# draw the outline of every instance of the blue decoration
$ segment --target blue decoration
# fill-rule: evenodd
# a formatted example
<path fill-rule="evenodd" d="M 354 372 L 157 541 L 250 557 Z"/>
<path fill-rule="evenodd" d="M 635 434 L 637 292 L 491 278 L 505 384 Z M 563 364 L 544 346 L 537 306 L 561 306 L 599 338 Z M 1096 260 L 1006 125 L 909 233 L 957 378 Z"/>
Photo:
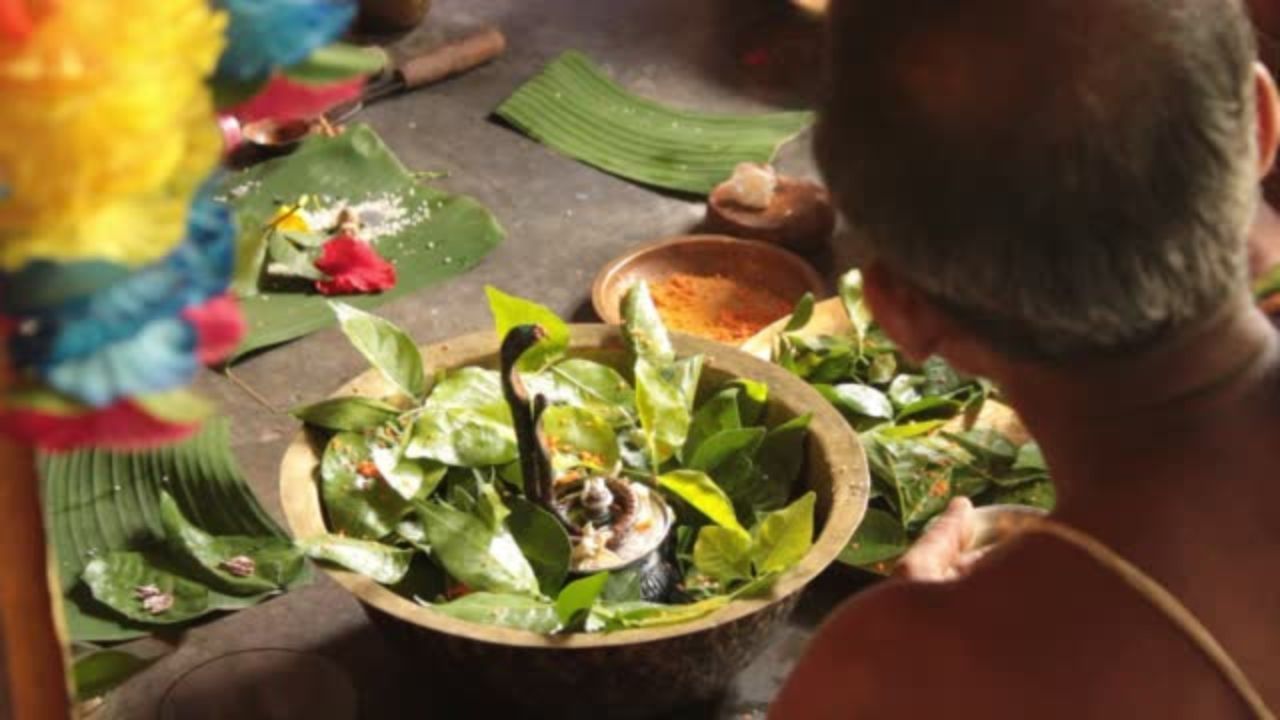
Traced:
<path fill-rule="evenodd" d="M 199 367 L 196 356 L 198 337 L 195 329 L 181 318 L 173 317 L 159 320 L 148 324 L 131 337 L 100 349 L 91 355 L 71 359 L 45 368 L 44 379 L 49 386 L 92 407 L 104 408 L 121 399 L 175 389 L 189 384 Z"/>
<path fill-rule="evenodd" d="M 247 83 L 265 80 L 276 69 L 290 67 L 306 59 L 314 51 L 338 38 L 354 18 L 356 8 L 352 0 L 216 0 L 215 4 L 229 13 L 230 19 L 227 35 L 228 44 L 219 62 L 216 73 L 217 79 L 239 83 Z"/>
<path fill-rule="evenodd" d="M 0 277 L 5 296 L 0 299 L 0 311 L 16 321 L 17 329 L 10 338 L 10 352 L 15 366 L 32 372 L 64 392 L 93 405 L 142 392 L 156 392 L 188 382 L 196 369 L 194 332 L 178 314 L 226 291 L 234 265 L 234 229 L 228 208 L 212 199 L 213 182 L 209 181 L 193 202 L 189 213 L 187 235 L 182 244 L 167 257 L 130 274 L 119 266 L 95 261 L 63 264 L 33 263 L 10 277 Z M 64 293 L 24 293 L 21 288 L 52 287 L 54 278 Z M 176 355 L 189 356 L 179 363 Z M 145 353 L 156 353 L 154 362 Z M 74 282 L 63 284 L 64 276 Z"/>

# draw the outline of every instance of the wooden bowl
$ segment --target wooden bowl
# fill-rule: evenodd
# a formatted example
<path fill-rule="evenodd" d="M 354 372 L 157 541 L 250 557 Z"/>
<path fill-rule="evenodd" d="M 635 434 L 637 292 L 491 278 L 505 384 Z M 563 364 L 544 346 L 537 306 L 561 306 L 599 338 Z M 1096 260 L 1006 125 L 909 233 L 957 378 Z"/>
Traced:
<path fill-rule="evenodd" d="M 753 210 L 744 208 L 729 199 L 728 181 L 716 187 L 708 197 L 706 218 L 700 228 L 710 233 L 720 233 L 740 238 L 765 241 L 803 255 L 813 255 L 825 247 L 835 228 L 836 218 L 829 191 L 818 183 L 805 179 L 780 176 L 774 198 L 766 210 Z"/>
<path fill-rule="evenodd" d="M 796 302 L 808 291 L 821 298 L 827 294 L 827 284 L 812 266 L 796 255 L 766 242 L 746 240 L 720 235 L 687 235 L 678 236 L 647 245 L 613 260 L 598 273 L 592 289 L 592 302 L 597 315 L 608 324 L 621 324 L 621 303 L 629 289 L 640 279 L 653 284 L 677 273 L 709 276 L 719 275 L 756 287 L 763 287 L 790 303 Z"/>
<path fill-rule="evenodd" d="M 412 676 L 439 682 L 449 695 L 475 707 L 521 707 L 541 717 L 656 717 L 689 703 L 714 698 L 758 653 L 773 631 L 788 617 L 805 585 L 831 564 L 859 526 L 868 501 L 870 482 L 865 456 L 855 434 L 841 416 L 810 387 L 781 369 L 715 342 L 677 334 L 675 344 L 681 355 L 705 355 L 704 389 L 738 376 L 764 382 L 770 387 L 769 424 L 812 412 L 803 484 L 817 493 L 817 535 L 813 549 L 797 566 L 779 578 L 768 597 L 738 600 L 701 619 L 674 626 L 599 634 L 546 635 L 464 622 L 427 609 L 358 574 L 328 567 L 325 572 L 362 601 L 372 619 L 416 662 Z M 316 477 L 322 444 L 305 431 L 289 447 L 281 467 L 281 499 L 290 529 L 301 540 L 326 532 Z M 497 367 L 498 340 L 487 331 L 424 348 L 423 357 L 429 372 L 470 365 Z M 618 328 L 600 325 L 575 325 L 569 353 L 621 367 L 630 359 Z M 336 395 L 384 395 L 392 389 L 376 371 L 369 371 L 341 388 Z"/>

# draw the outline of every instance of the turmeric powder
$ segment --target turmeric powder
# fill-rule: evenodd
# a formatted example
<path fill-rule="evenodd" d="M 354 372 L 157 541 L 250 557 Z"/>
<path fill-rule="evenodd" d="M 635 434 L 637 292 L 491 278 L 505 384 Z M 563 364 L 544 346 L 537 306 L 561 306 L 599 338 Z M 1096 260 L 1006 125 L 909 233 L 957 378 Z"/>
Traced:
<path fill-rule="evenodd" d="M 792 308 L 786 300 L 765 289 L 749 286 L 723 276 L 704 276 L 676 273 L 653 285 L 651 292 L 658 311 L 669 328 L 726 343 L 739 344 L 774 322 L 788 315 Z"/>

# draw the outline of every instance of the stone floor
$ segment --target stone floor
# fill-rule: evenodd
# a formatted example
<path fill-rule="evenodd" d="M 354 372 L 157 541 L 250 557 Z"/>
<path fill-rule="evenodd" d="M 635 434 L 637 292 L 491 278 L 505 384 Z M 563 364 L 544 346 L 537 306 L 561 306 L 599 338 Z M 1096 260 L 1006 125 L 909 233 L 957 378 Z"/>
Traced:
<path fill-rule="evenodd" d="M 585 51 L 628 87 L 669 103 L 706 110 L 743 111 L 811 105 L 816 88 L 820 27 L 793 14 L 784 0 L 438 0 L 424 28 L 397 43 L 397 52 L 412 51 L 485 24 L 496 24 L 508 34 L 509 50 L 501 60 L 456 80 L 374 105 L 357 117 L 377 129 L 410 169 L 448 172 L 443 187 L 476 196 L 495 212 L 509 234 L 506 242 L 472 273 L 388 305 L 381 311 L 424 343 L 489 326 L 482 288 L 489 283 L 545 303 L 566 316 L 590 321 L 589 290 L 593 275 L 604 262 L 639 243 L 687 231 L 702 219 L 703 204 L 645 189 L 564 158 L 490 119 L 490 112 L 523 81 L 566 48 Z M 353 598 L 325 578 L 310 587 L 186 633 L 170 655 L 113 695 L 100 714 L 113 718 L 309 718 L 470 717 L 465 708 L 449 708 L 420 688 L 429 668 L 407 667 L 376 633 Z M 278 517 L 277 465 L 297 425 L 279 410 L 321 398 L 364 367 L 364 362 L 335 331 L 326 331 L 247 360 L 234 369 L 237 380 L 257 390 L 258 400 L 223 376 L 209 372 L 199 380 L 200 391 L 219 400 L 232 419 L 234 452 L 266 506 Z M 842 599 L 857 589 L 860 581 L 836 570 L 821 578 L 808 592 L 796 616 L 716 704 L 683 712 L 687 718 L 759 718 L 817 623 Z M 779 165 L 791 173 L 813 174 L 806 135 L 784 148 Z M 820 269 L 834 275 L 844 264 L 827 257 Z"/>

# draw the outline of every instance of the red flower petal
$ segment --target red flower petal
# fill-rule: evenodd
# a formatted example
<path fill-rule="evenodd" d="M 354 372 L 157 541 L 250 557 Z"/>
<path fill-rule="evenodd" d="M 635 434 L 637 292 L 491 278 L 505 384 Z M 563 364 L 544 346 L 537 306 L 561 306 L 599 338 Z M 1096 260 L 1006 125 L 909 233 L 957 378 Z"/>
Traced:
<path fill-rule="evenodd" d="M 121 401 L 102 410 L 76 415 L 59 415 L 26 408 L 10 408 L 0 413 L 0 432 L 11 436 L 25 443 L 50 452 L 62 452 L 91 447 L 115 450 L 137 450 L 182 441 L 199 430 L 200 424 L 171 424 L 153 417 L 129 401 Z"/>
<path fill-rule="evenodd" d="M 13 42 L 22 42 L 31 34 L 34 28 L 34 20 L 25 0 L 0 0 L 0 37 Z"/>
<path fill-rule="evenodd" d="M 247 331 L 246 323 L 235 300 L 228 294 L 213 298 L 201 305 L 187 308 L 182 315 L 196 330 L 198 338 L 198 358 L 202 364 L 214 364 L 224 359 L 234 351 Z"/>
<path fill-rule="evenodd" d="M 295 82 L 282 75 L 274 75 L 260 93 L 248 100 L 225 111 L 245 123 L 266 118 L 281 120 L 308 118 L 319 115 L 339 104 L 358 97 L 363 90 L 364 78 L 360 77 L 331 84 L 313 85 Z"/>
<path fill-rule="evenodd" d="M 371 245 L 347 235 L 340 235 L 331 239 L 324 245 L 321 256 L 315 263 L 315 267 L 332 279 L 315 282 L 318 292 L 327 295 L 374 293 L 393 288 L 397 280 L 395 267 L 379 255 Z"/>

